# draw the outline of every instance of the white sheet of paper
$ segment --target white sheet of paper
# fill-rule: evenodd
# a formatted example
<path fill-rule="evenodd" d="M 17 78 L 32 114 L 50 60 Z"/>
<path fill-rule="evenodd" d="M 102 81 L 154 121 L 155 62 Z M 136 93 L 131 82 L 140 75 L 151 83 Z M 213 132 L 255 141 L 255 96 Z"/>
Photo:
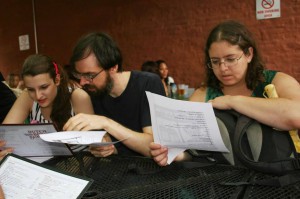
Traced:
<path fill-rule="evenodd" d="M 67 147 L 65 144 L 57 143 L 45 143 L 39 136 L 52 132 L 56 131 L 52 124 L 27 124 L 21 125 L 0 125 L 0 139 L 7 141 L 5 147 L 13 147 L 14 149 L 13 153 L 25 157 L 43 157 L 47 156 L 49 157 L 63 155 L 72 155 L 71 151 Z"/>
<path fill-rule="evenodd" d="M 167 163 L 170 164 L 173 162 L 177 155 L 185 151 L 187 149 L 177 148 L 169 148 L 168 151 L 168 158 Z"/>
<path fill-rule="evenodd" d="M 154 137 L 154 142 L 158 143 L 169 148 L 169 152 L 168 156 L 173 160 L 176 153 L 178 154 L 187 149 L 194 149 L 212 151 L 229 152 L 225 146 L 220 133 L 212 105 L 209 103 L 194 102 L 172 99 L 146 91 L 146 92 L 149 103 L 151 115 L 152 126 Z"/>
<path fill-rule="evenodd" d="M 114 144 L 121 141 L 111 142 L 101 142 L 103 138 L 103 137 L 106 133 L 106 131 L 63 131 L 61 132 L 57 132 L 46 134 L 40 135 L 41 139 L 48 142 L 55 142 L 71 144 L 89 145 L 96 146 L 104 146 Z"/>
<path fill-rule="evenodd" d="M 31 163 L 17 158 L 12 156 L 8 156 L 6 160 L 1 164 L 0 171 L 1 186 L 2 186 L 6 199 L 12 199 L 16 198 L 23 199 L 37 199 L 41 198 L 46 199 L 56 199 L 61 198 L 74 199 L 78 197 L 85 188 L 88 185 L 89 181 L 84 179 L 78 178 L 54 171 L 48 169 Z"/>

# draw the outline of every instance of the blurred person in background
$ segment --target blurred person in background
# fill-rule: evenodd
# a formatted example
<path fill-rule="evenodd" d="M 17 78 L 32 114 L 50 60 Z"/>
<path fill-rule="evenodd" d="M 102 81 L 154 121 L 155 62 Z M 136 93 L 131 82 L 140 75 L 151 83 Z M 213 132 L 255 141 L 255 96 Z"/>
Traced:
<path fill-rule="evenodd" d="M 165 61 L 163 60 L 157 60 L 156 62 L 158 65 L 159 72 L 162 82 L 163 83 L 166 94 L 168 97 L 168 87 L 172 84 L 170 83 L 175 83 L 174 79 L 170 76 L 169 77 L 169 72 L 168 67 Z"/>
<path fill-rule="evenodd" d="M 142 64 L 141 71 L 150 72 L 156 74 L 160 76 L 158 65 L 155 61 L 146 61 Z"/>

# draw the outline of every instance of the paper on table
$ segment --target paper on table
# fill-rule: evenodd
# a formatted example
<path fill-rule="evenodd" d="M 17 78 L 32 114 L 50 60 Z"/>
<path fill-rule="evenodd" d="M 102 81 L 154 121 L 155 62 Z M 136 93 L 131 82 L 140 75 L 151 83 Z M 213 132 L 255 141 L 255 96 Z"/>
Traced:
<path fill-rule="evenodd" d="M 103 136 L 107 133 L 104 131 L 64 131 L 62 132 L 58 132 L 40 135 L 40 138 L 48 142 L 55 142 L 71 144 L 90 145 L 100 146 L 104 146 L 114 144 L 123 140 L 118 141 L 114 142 L 101 142 L 103 138 Z"/>
<path fill-rule="evenodd" d="M 22 159 L 12 155 L 8 155 L 2 162 L 0 166 L 0 173 L 1 185 L 4 191 L 5 197 L 7 199 L 20 198 L 24 198 L 39 199 L 37 198 L 50 199 L 65 198 L 72 199 L 81 198 L 81 197 L 91 184 L 93 180 L 78 176 L 73 176 L 53 170 L 44 167 L 44 165 L 36 163 L 32 163 L 30 160 Z"/>
<path fill-rule="evenodd" d="M 168 162 L 170 162 L 181 152 L 187 149 L 194 149 L 212 151 L 229 152 L 225 146 L 221 136 L 213 110 L 212 105 L 209 103 L 192 102 L 172 99 L 149 92 L 146 92 L 150 107 L 152 126 L 154 137 L 154 142 L 158 143 L 169 148 L 169 152 L 168 157 L 174 158 Z"/>

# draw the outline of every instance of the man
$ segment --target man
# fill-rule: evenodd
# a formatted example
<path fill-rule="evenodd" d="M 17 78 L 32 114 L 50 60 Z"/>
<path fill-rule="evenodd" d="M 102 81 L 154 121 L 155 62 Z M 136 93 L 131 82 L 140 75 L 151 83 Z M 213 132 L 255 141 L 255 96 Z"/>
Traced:
<path fill-rule="evenodd" d="M 64 130 L 80 130 L 81 131 L 103 129 L 109 134 L 102 140 L 107 142 L 119 140 L 118 144 L 102 147 L 90 147 L 90 152 L 96 156 L 105 157 L 113 154 L 136 155 L 150 156 L 150 150 L 149 145 L 153 140 L 149 106 L 145 91 L 148 91 L 162 95 L 166 95 L 161 81 L 157 75 L 150 73 L 135 71 L 123 71 L 121 53 L 117 45 L 110 36 L 103 33 L 91 33 L 79 40 L 73 51 L 70 63 L 74 68 L 73 76 L 78 79 L 80 84 L 91 96 L 95 113 L 97 115 L 79 114 L 70 119 L 64 126 Z"/>

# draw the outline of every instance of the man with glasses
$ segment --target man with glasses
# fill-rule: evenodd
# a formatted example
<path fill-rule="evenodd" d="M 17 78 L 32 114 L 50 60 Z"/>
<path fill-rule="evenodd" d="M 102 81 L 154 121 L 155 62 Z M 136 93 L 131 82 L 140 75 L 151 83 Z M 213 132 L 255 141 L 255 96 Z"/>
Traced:
<path fill-rule="evenodd" d="M 137 155 L 150 156 L 150 150 L 149 145 L 153 140 L 149 106 L 145 91 L 149 91 L 156 94 L 165 95 L 164 89 L 160 78 L 155 74 L 136 71 L 123 71 L 121 53 L 116 43 L 107 34 L 101 33 L 91 33 L 80 39 L 73 51 L 70 63 L 74 69 L 72 73 L 73 77 L 77 78 L 80 84 L 91 96 L 95 113 L 97 115 L 79 114 L 70 119 L 64 126 L 64 130 L 79 130 L 83 131 L 104 129 L 107 133 L 103 140 L 107 142 L 116 141 L 121 141 L 114 145 L 98 147 L 90 147 L 90 152 L 96 156 L 105 157 L 114 154 Z"/>

